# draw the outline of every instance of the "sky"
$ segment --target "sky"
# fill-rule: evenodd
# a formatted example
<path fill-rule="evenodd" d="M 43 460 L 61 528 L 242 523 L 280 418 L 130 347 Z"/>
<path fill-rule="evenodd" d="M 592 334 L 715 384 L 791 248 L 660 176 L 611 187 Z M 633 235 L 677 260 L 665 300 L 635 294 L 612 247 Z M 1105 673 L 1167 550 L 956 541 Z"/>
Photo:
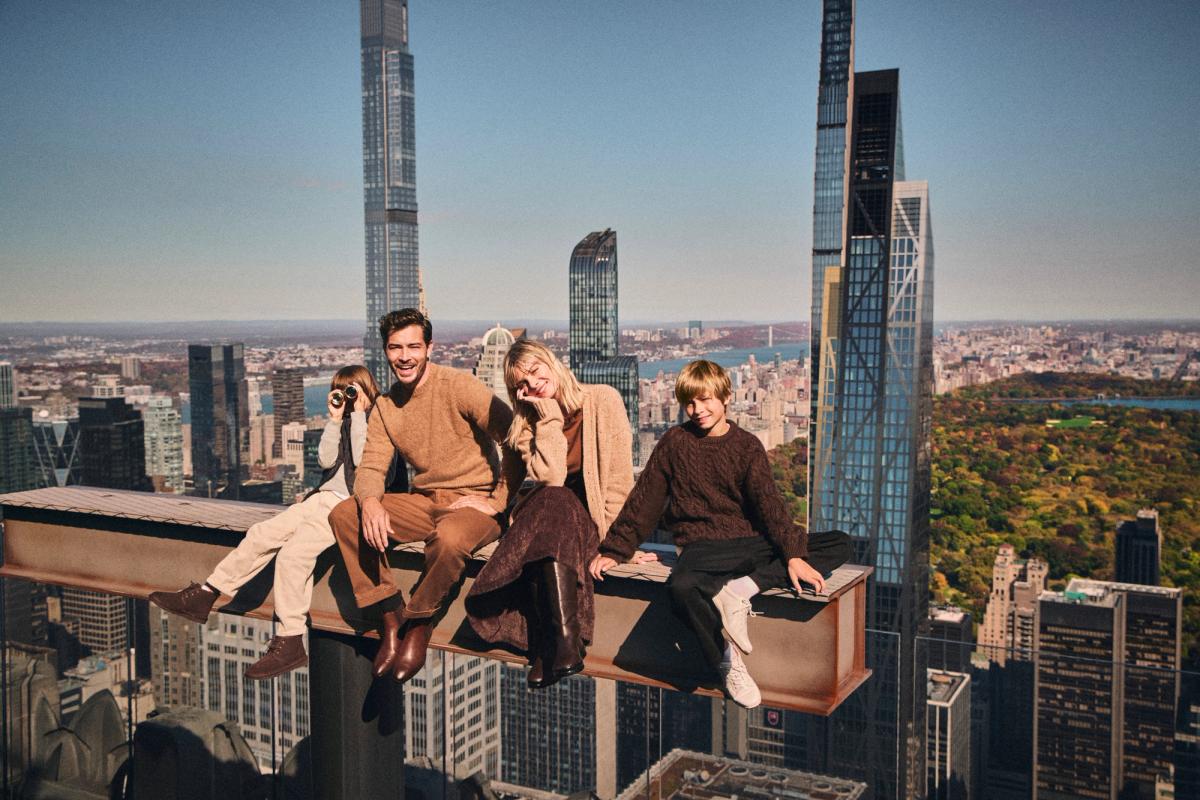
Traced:
<path fill-rule="evenodd" d="M 410 0 L 410 46 L 415 59 L 420 254 L 429 306 L 434 319 L 566 319 L 568 255 L 585 233 L 610 226 L 618 231 L 621 319 L 801 320 L 809 317 L 812 184 L 821 4 L 785 1 Z M 358 6 L 353 0 L 293 0 L 289 2 L 8 0 L 0 4 L 0 321 L 354 319 L 365 315 Z M 935 315 L 939 320 L 1197 317 L 1200 294 L 1200 181 L 1180 164 L 1200 138 L 1200 3 L 857 0 L 856 69 L 899 68 L 907 178 L 929 180 L 935 248 Z"/>

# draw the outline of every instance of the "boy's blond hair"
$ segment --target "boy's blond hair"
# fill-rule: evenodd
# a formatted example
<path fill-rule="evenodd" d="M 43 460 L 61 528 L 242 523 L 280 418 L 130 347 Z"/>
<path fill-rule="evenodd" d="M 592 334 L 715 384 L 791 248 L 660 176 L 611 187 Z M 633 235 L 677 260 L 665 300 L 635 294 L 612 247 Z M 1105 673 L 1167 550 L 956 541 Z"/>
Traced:
<path fill-rule="evenodd" d="M 691 362 L 684 366 L 677 378 L 675 389 L 675 395 L 679 405 L 684 406 L 696 397 L 706 393 L 726 403 L 732 394 L 730 378 L 724 368 L 711 361 L 701 359 Z"/>

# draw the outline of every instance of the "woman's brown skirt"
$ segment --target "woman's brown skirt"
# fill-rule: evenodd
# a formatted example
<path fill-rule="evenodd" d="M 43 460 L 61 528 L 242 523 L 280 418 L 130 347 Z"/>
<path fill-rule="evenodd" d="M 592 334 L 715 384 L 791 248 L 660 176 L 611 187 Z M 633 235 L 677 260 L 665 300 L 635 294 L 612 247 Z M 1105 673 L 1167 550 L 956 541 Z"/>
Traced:
<path fill-rule="evenodd" d="M 497 548 L 480 572 L 465 600 L 466 615 L 474 630 L 485 641 L 506 643 L 520 650 L 528 650 L 528 623 L 532 610 L 530 589 L 524 572 L 528 566 L 552 560 L 573 570 L 577 579 L 577 610 L 582 640 L 590 643 L 593 632 L 594 616 L 593 582 L 586 568 L 598 551 L 598 531 L 586 508 L 573 491 L 564 487 L 540 486 L 520 502 L 513 522 L 500 540 Z"/>

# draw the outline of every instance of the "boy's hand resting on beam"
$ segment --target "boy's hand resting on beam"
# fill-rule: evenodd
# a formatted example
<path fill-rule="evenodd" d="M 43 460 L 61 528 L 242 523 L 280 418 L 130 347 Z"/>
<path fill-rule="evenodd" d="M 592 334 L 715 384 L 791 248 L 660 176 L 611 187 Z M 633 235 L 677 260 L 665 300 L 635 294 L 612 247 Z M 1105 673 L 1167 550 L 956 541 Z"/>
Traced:
<path fill-rule="evenodd" d="M 806 583 L 812 586 L 815 593 L 823 593 L 825 588 L 825 581 L 821 574 L 810 565 L 802 558 L 797 557 L 787 560 L 787 571 L 793 587 L 797 593 L 803 593 L 801 583 Z"/>
<path fill-rule="evenodd" d="M 603 573 L 619 564 L 616 560 L 606 556 L 598 555 L 589 563 L 588 571 L 596 581 L 604 581 Z M 659 561 L 658 554 L 648 551 L 636 550 L 628 563 L 635 564 L 654 563 Z"/>
<path fill-rule="evenodd" d="M 603 573 L 608 570 L 618 565 L 618 562 L 608 556 L 598 555 L 591 560 L 588 570 L 593 579 L 597 581 L 604 581 Z"/>

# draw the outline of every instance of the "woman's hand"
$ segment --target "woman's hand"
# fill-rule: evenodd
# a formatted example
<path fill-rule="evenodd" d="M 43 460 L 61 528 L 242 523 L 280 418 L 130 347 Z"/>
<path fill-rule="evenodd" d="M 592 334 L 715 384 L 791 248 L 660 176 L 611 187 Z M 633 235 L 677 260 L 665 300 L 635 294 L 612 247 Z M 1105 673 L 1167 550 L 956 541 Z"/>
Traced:
<path fill-rule="evenodd" d="M 638 550 L 633 554 L 630 563 L 636 564 L 651 563 L 656 563 L 660 561 L 658 554 L 652 551 Z"/>
<path fill-rule="evenodd" d="M 591 560 L 588 570 L 593 579 L 599 581 L 604 581 L 603 573 L 618 565 L 615 560 L 607 556 L 601 555 L 597 555 Z"/>
<path fill-rule="evenodd" d="M 556 413 L 560 415 L 562 414 L 561 408 L 557 400 L 551 397 L 541 397 L 529 395 L 525 387 L 523 386 L 517 389 L 516 396 L 517 400 L 527 404 L 533 408 L 539 420 L 540 419 L 545 419 L 552 416 Z"/>

